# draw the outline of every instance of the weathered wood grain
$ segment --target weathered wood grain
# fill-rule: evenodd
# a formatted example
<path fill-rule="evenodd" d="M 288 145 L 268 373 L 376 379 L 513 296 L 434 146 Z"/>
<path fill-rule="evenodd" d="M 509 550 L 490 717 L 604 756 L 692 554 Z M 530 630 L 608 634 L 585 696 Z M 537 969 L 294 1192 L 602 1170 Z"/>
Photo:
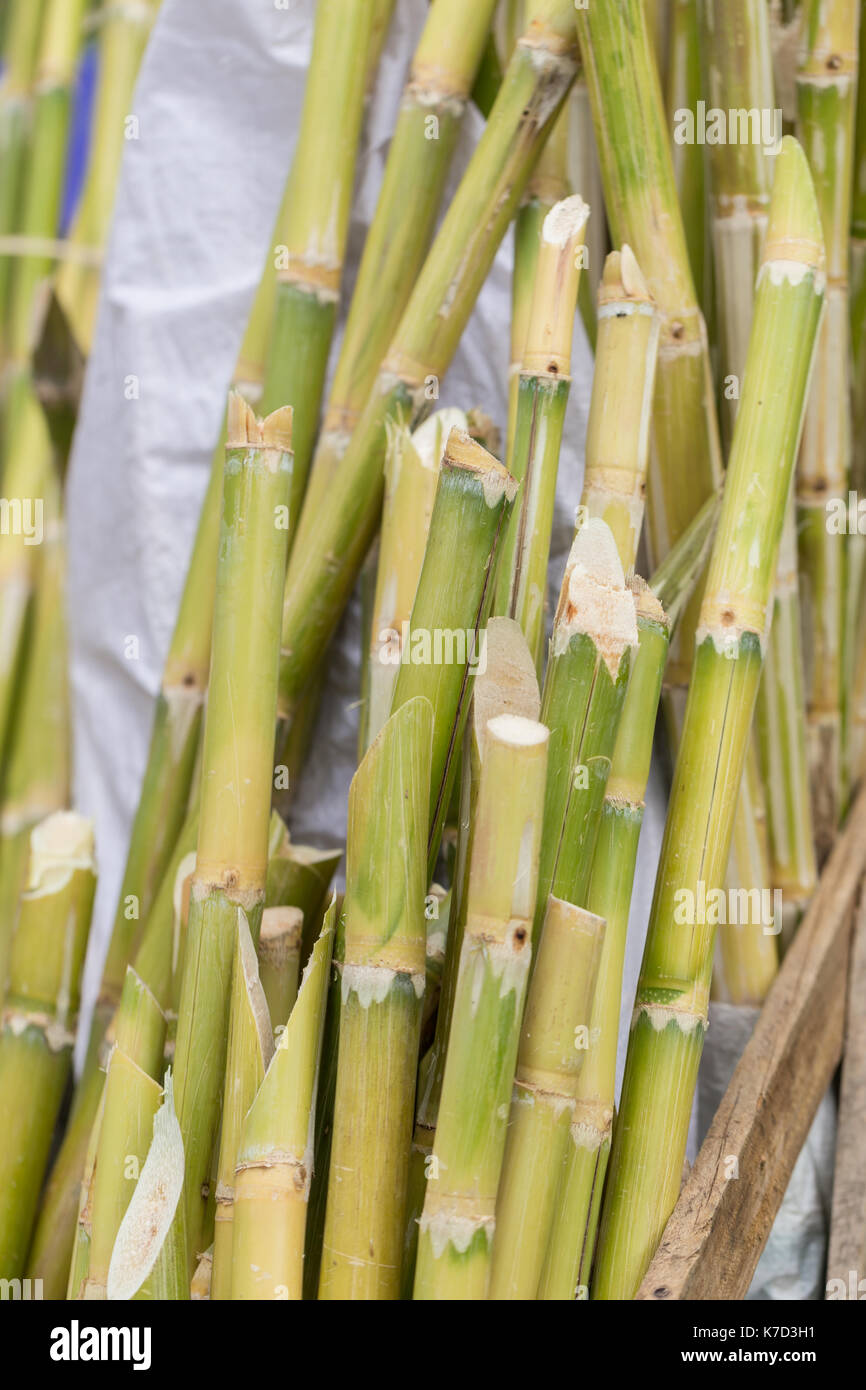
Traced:
<path fill-rule="evenodd" d="M 866 1297 L 866 892 L 861 888 L 852 937 L 848 978 L 848 1002 L 842 1071 L 827 1275 L 828 1297 Z M 837 1283 L 831 1289 L 831 1281 L 840 1281 L 844 1294 Z"/>

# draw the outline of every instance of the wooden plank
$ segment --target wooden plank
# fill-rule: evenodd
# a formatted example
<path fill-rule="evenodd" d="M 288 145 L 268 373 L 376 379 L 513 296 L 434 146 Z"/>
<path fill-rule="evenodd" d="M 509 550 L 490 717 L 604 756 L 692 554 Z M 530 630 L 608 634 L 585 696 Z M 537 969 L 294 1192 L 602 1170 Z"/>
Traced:
<path fill-rule="evenodd" d="M 866 1152 L 866 892 L 861 891 L 851 945 L 848 988 L 848 1005 L 845 1035 L 827 1273 L 828 1297 L 843 1298 L 866 1297 L 866 1184 L 863 1171 L 863 1157 Z"/>
<path fill-rule="evenodd" d="M 796 1160 L 820 1101 L 840 1060 L 843 1042 L 849 937 L 858 887 L 866 869 L 866 789 L 861 794 L 825 868 L 813 900 L 791 946 L 665 1230 L 662 1242 L 637 1293 L 640 1300 L 744 1298 Z"/>

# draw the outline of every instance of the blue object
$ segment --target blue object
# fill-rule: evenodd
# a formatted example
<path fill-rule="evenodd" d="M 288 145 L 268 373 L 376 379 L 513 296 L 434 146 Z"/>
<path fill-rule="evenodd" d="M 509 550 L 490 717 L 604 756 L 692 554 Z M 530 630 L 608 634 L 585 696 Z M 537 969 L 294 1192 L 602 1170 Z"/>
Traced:
<path fill-rule="evenodd" d="M 98 68 L 98 49 L 95 41 L 86 45 L 77 71 L 72 101 L 60 221 L 59 236 L 64 237 L 68 234 L 84 184 L 91 138 L 91 126 Z"/>

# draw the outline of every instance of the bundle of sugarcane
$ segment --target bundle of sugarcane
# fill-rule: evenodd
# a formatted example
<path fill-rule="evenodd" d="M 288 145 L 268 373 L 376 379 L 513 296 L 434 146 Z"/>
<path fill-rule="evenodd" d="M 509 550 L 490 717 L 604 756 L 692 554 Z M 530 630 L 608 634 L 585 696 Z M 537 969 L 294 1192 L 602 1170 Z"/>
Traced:
<path fill-rule="evenodd" d="M 791 926 L 815 887 L 816 847 L 808 798 L 806 694 L 814 748 L 830 749 L 816 848 L 823 855 L 858 763 L 857 697 L 866 668 L 841 641 L 840 567 L 852 565 L 847 618 L 866 627 L 859 543 L 819 527 L 824 500 L 839 500 L 849 434 L 847 347 L 862 362 L 862 120 L 853 200 L 855 6 L 805 0 L 798 86 L 803 147 L 787 137 L 774 161 L 762 142 L 678 140 L 677 131 L 699 101 L 760 112 L 775 102 L 762 0 L 573 5 L 572 0 L 432 1 L 417 44 L 338 352 L 333 353 L 362 126 L 394 0 L 325 0 L 316 8 L 310 69 L 292 172 L 233 378 L 265 416 L 231 393 L 156 704 L 150 747 L 80 1081 L 59 1134 L 93 886 L 91 831 L 67 804 L 62 532 L 52 528 L 36 558 L 0 537 L 4 631 L 0 726 L 12 731 L 0 780 L 0 973 L 8 956 L 1 1049 L 0 1279 L 28 1274 L 69 1299 L 559 1299 L 633 1297 L 676 1199 L 710 996 L 760 1003 L 777 970 L 776 924 L 725 925 L 714 974 L 714 919 L 701 908 L 711 890 L 782 888 Z M 2 262 L 16 368 L 6 406 L 9 484 L 38 490 L 54 527 L 75 399 L 31 361 L 24 304 L 53 261 L 57 193 L 82 0 L 11 7 L 8 81 L 0 93 L 0 238 L 29 227 L 23 253 Z M 153 4 L 104 13 L 92 164 L 43 337 L 90 347 L 101 249 L 120 155 L 119 112 L 127 103 Z M 344 895 L 325 900 L 343 850 L 295 845 L 282 818 L 306 749 L 317 740 L 327 647 L 361 576 L 359 755 L 349 782 Z M 427 419 L 502 238 L 515 221 L 507 416 L 444 407 Z M 659 699 L 667 688 L 676 765 L 617 1115 L 617 1049 L 626 943 Z M 579 309 L 595 350 L 581 495 L 563 485 L 573 339 Z M 448 171 L 472 88 L 488 123 L 434 237 Z M 804 576 L 805 617 L 832 669 L 800 669 L 798 571 Z M 645 503 L 655 572 L 640 579 Z M 723 497 L 717 401 L 730 463 Z M 24 102 L 40 73 L 30 143 Z M 587 226 L 595 248 L 614 247 L 587 270 Z M 821 330 L 826 245 L 830 311 Z M 853 295 L 844 280 L 850 233 Z"/>

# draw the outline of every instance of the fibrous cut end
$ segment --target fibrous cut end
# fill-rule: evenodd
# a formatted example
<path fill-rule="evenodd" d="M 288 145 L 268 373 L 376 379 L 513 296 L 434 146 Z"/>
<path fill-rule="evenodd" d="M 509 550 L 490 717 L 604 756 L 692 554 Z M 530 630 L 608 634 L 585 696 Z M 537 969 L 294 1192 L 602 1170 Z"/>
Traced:
<path fill-rule="evenodd" d="M 496 506 L 504 497 L 509 502 L 513 502 L 518 486 L 517 481 L 503 465 L 464 430 L 454 427 L 449 434 L 443 458 L 443 467 L 450 466 L 477 473 L 481 476 L 484 496 L 488 506 Z"/>
<path fill-rule="evenodd" d="M 76 869 L 95 871 L 95 852 L 93 822 L 76 812 L 61 811 L 52 814 L 35 827 L 30 836 L 30 850 L 28 890 L 37 889 L 49 877 L 59 872 L 64 874 Z"/>
<path fill-rule="evenodd" d="M 600 308 L 605 305 L 629 301 L 649 303 L 653 302 L 649 288 L 631 247 L 625 242 L 620 250 L 612 251 L 606 258 L 598 294 L 598 304 Z"/>
<path fill-rule="evenodd" d="M 546 215 L 542 227 L 542 241 L 552 246 L 565 247 L 581 235 L 590 215 L 590 208 L 579 195 L 573 195 L 556 203 Z"/>
<path fill-rule="evenodd" d="M 227 448 L 260 447 L 273 447 L 285 452 L 291 452 L 293 411 L 290 405 L 280 407 L 261 421 L 244 398 L 234 390 L 229 396 L 228 404 L 226 444 Z"/>
<path fill-rule="evenodd" d="M 564 651 L 574 634 L 583 633 L 593 640 L 615 679 L 623 654 L 638 641 L 634 596 L 625 581 L 621 562 L 613 535 L 606 523 L 599 518 L 591 517 L 578 530 L 569 555 L 554 626 L 553 644 L 554 654 Z"/>
<path fill-rule="evenodd" d="M 500 743 L 513 747 L 530 747 L 546 743 L 549 738 L 549 731 L 546 726 L 537 721 L 513 714 L 499 714 L 489 721 L 487 727 L 488 737 L 496 740 Z"/>

